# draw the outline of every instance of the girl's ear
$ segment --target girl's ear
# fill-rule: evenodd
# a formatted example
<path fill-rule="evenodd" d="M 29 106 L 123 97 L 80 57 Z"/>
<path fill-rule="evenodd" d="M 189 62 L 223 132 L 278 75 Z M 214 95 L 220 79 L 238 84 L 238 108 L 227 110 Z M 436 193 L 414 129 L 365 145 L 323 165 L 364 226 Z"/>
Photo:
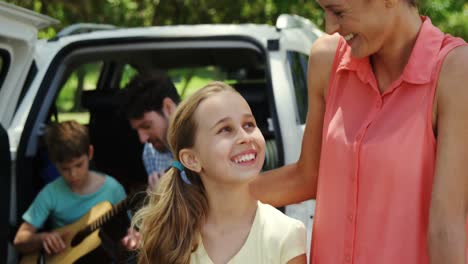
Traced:
<path fill-rule="evenodd" d="M 201 173 L 200 172 L 202 168 L 201 164 L 196 154 L 193 150 L 189 149 L 186 148 L 179 151 L 179 159 L 182 164 L 188 169 L 197 173 Z"/>

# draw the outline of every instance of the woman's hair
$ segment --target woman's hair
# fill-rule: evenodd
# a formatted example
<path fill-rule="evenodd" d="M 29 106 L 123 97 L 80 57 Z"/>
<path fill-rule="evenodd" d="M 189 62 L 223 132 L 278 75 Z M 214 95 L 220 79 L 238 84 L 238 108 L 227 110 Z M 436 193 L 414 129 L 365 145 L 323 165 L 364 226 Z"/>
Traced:
<path fill-rule="evenodd" d="M 140 248 L 139 263 L 156 263 L 189 264 L 191 253 L 196 250 L 201 236 L 200 232 L 202 223 L 208 213 L 208 202 L 203 184 L 198 174 L 185 168 L 186 175 L 192 184 L 185 183 L 181 178 L 180 171 L 172 167 L 162 178 L 156 190 L 150 193 L 148 204 L 138 211 L 132 221 L 132 225 L 138 227 L 142 237 Z M 194 113 L 202 101 L 214 95 L 224 91 L 235 91 L 232 87 L 221 82 L 212 82 L 196 92 L 179 105 L 171 120 L 168 132 L 168 141 L 175 160 L 179 159 L 178 155 L 180 150 L 193 147 L 197 125 L 194 119 Z"/>
<path fill-rule="evenodd" d="M 410 5 L 413 6 L 417 6 L 417 2 L 419 1 L 416 0 L 407 0 Z"/>

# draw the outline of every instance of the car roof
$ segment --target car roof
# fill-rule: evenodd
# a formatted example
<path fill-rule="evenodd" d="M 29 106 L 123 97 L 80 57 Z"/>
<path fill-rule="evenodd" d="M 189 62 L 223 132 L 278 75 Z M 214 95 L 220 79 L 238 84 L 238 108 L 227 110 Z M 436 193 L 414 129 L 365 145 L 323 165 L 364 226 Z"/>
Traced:
<path fill-rule="evenodd" d="M 58 42 L 63 42 L 62 44 L 78 41 L 127 38 L 175 38 L 194 38 L 225 37 L 232 36 L 247 37 L 255 39 L 261 43 L 266 44 L 266 40 L 271 39 L 279 39 L 282 35 L 281 31 L 286 29 L 279 30 L 273 26 L 261 24 L 201 24 L 199 25 L 180 25 L 158 26 L 145 27 L 125 28 L 119 28 L 93 31 L 88 33 L 73 34 L 58 38 Z M 305 30 L 300 29 L 296 32 L 304 31 L 303 34 L 306 34 Z"/>

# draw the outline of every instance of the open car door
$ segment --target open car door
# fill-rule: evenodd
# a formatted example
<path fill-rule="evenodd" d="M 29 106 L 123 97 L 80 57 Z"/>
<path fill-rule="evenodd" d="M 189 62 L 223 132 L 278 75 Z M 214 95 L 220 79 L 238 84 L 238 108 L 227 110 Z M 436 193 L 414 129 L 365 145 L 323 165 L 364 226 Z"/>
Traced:
<path fill-rule="evenodd" d="M 0 256 L 7 256 L 8 248 L 8 243 L 10 239 L 9 221 L 10 205 L 10 197 L 11 175 L 11 162 L 9 144 L 8 136 L 6 131 L 0 124 L 0 209 L 1 207 L 0 216 Z"/>
<path fill-rule="evenodd" d="M 18 99 L 25 80 L 33 59 L 38 30 L 59 22 L 51 18 L 17 6 L 0 1 L 0 123 L 7 129 L 15 110 Z"/>
<path fill-rule="evenodd" d="M 38 30 L 58 22 L 58 21 L 43 15 L 4 2 L 0 2 L 0 263 L 14 263 L 15 259 L 15 253 L 9 245 L 12 241 L 13 235 L 13 231 L 10 224 L 11 212 L 17 196 L 15 185 L 13 160 L 10 150 L 10 145 L 7 131 L 16 109 L 19 97 L 34 57 L 35 48 Z"/>

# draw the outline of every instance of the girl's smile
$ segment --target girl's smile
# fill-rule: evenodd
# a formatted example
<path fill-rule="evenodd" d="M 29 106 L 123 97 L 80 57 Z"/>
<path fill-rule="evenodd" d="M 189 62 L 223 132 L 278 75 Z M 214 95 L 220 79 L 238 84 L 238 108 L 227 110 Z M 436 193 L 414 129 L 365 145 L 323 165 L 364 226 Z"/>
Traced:
<path fill-rule="evenodd" d="M 250 165 L 255 163 L 257 155 L 257 151 L 256 151 L 252 149 L 243 152 L 232 157 L 231 160 L 237 164 L 244 165 Z"/>

